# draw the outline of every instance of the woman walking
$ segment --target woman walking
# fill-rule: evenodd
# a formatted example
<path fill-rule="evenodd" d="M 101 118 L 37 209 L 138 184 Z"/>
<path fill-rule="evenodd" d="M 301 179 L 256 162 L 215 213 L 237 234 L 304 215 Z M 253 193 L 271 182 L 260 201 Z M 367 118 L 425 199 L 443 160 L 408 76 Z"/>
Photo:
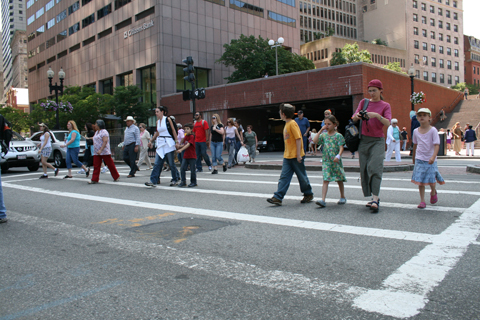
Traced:
<path fill-rule="evenodd" d="M 93 137 L 95 133 L 95 132 L 91 123 L 86 123 L 85 127 L 84 127 L 86 131 L 87 132 L 85 136 L 86 142 L 84 157 L 83 161 L 84 165 L 88 167 L 93 166 Z M 76 173 L 80 174 L 84 174 L 85 172 L 83 169 Z"/>
<path fill-rule="evenodd" d="M 368 92 L 371 98 L 370 100 L 365 99 L 361 100 L 357 109 L 353 117 L 353 121 L 362 121 L 362 135 L 358 149 L 363 193 L 365 197 L 373 196 L 373 200 L 366 204 L 372 211 L 372 213 L 378 213 L 380 201 L 379 196 L 383 172 L 383 161 L 385 157 L 385 140 L 383 128 L 390 125 L 390 121 L 392 116 L 390 104 L 384 101 L 382 96 L 383 86 L 380 80 L 374 79 L 369 82 L 368 87 Z M 363 110 L 366 104 L 367 107 L 364 113 Z"/>
<path fill-rule="evenodd" d="M 211 143 L 210 145 L 212 157 L 212 163 L 213 169 L 212 174 L 218 174 L 217 166 L 217 162 L 223 166 L 224 173 L 227 169 L 227 165 L 224 161 L 222 157 L 223 145 L 223 137 L 225 132 L 224 127 L 222 123 L 218 114 L 214 114 L 212 117 L 212 124 L 210 130 L 210 139 Z"/>
<path fill-rule="evenodd" d="M 453 148 L 455 152 L 455 155 L 460 155 L 460 152 L 462 148 L 462 143 L 461 139 L 462 135 L 462 132 L 460 128 L 460 123 L 458 122 L 453 126 L 452 131 L 454 139 L 454 146 Z"/>
<path fill-rule="evenodd" d="M 227 119 L 227 126 L 225 129 L 225 142 L 229 155 L 228 164 L 228 168 L 230 169 L 234 164 L 235 152 L 236 138 L 241 141 L 241 139 L 236 126 L 234 126 L 234 122 L 232 118 Z"/>
<path fill-rule="evenodd" d="M 52 150 L 51 144 L 52 140 L 51 134 L 48 128 L 45 124 L 41 123 L 40 125 L 40 129 L 43 133 L 40 138 L 41 143 L 40 144 L 40 148 L 38 152 L 41 156 L 41 161 L 44 174 L 39 178 L 42 179 L 48 178 L 47 168 L 50 168 L 54 170 L 54 175 L 57 176 L 60 169 L 54 167 L 53 165 L 47 162 L 51 154 Z"/>
<path fill-rule="evenodd" d="M 90 169 L 84 165 L 78 160 L 78 156 L 80 149 L 80 134 L 76 125 L 75 121 L 71 120 L 67 122 L 67 128 L 69 132 L 65 144 L 60 147 L 64 148 L 67 147 L 66 158 L 66 165 L 68 169 L 68 174 L 63 179 L 72 178 L 72 161 L 76 165 L 81 168 L 85 171 L 86 177 L 88 177 L 90 173 Z"/>
<path fill-rule="evenodd" d="M 150 133 L 146 130 L 146 126 L 143 122 L 139 124 L 140 134 L 140 154 L 139 159 L 137 165 L 139 168 L 144 161 L 148 167 L 148 171 L 152 169 L 152 167 L 148 153 L 148 143 L 151 137 Z"/>
<path fill-rule="evenodd" d="M 93 146 L 94 150 L 93 163 L 94 169 L 91 181 L 87 182 L 90 184 L 97 184 L 99 180 L 100 174 L 100 170 L 102 162 L 104 162 L 108 168 L 115 182 L 119 180 L 120 176 L 116 168 L 111 156 L 111 152 L 109 138 L 109 133 L 105 128 L 105 124 L 103 120 L 97 120 L 94 125 L 94 129 L 96 130 L 95 134 L 93 138 Z"/>
<path fill-rule="evenodd" d="M 252 130 L 252 125 L 248 125 L 247 127 L 247 131 L 244 135 L 246 147 L 250 157 L 249 162 L 255 162 L 256 152 L 258 144 L 258 141 L 256 133 Z"/>
<path fill-rule="evenodd" d="M 387 140 L 386 138 L 387 150 L 385 160 L 385 161 L 389 162 L 393 153 L 394 150 L 395 152 L 395 157 L 397 162 L 401 162 L 400 146 L 401 134 L 397 124 L 398 123 L 397 119 L 393 118 L 391 121 L 391 125 L 388 127 L 387 132 Z"/>

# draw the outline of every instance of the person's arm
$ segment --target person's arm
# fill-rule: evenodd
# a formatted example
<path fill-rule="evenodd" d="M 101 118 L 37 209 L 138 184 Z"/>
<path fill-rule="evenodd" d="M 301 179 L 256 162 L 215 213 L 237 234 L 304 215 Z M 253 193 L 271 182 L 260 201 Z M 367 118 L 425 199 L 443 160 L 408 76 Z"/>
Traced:
<path fill-rule="evenodd" d="M 108 136 L 103 136 L 102 139 L 102 145 L 100 149 L 98 150 L 97 154 L 100 155 L 101 155 L 101 154 L 106 147 L 106 146 L 108 142 L 108 138 L 109 140 Z"/>
<path fill-rule="evenodd" d="M 440 148 L 439 144 L 435 144 L 434 147 L 434 151 L 432 157 L 430 158 L 428 163 L 431 164 L 433 164 L 434 163 Z"/>
<path fill-rule="evenodd" d="M 176 149 L 176 153 L 180 153 L 187 149 L 190 145 L 191 145 L 188 141 L 183 147 L 177 150 Z"/>
<path fill-rule="evenodd" d="M 394 142 L 395 142 L 395 140 L 393 136 L 393 127 L 391 126 L 389 126 L 387 130 L 387 138 Z"/>
<path fill-rule="evenodd" d="M 157 138 L 159 134 L 158 131 L 156 131 L 153 136 L 153 137 L 150 138 L 148 145 L 149 148 L 153 147 L 152 146 L 153 141 Z"/>
<path fill-rule="evenodd" d="M 315 134 L 312 140 L 314 144 L 318 144 L 320 135 L 322 131 L 320 131 L 316 134 Z"/>
<path fill-rule="evenodd" d="M 242 147 L 244 145 L 243 140 L 242 138 L 241 140 L 241 136 L 240 136 L 238 131 L 236 127 L 235 129 L 234 127 L 235 133 L 241 143 Z"/>
<path fill-rule="evenodd" d="M 303 135 L 306 136 L 307 136 L 310 131 L 310 125 L 306 130 L 305 134 Z"/>
<path fill-rule="evenodd" d="M 71 139 L 62 146 L 63 147 L 68 147 L 68 145 L 69 145 L 75 141 L 76 137 L 76 132 L 71 132 Z"/>
<path fill-rule="evenodd" d="M 414 144 L 413 150 L 412 153 L 412 158 L 413 164 L 415 164 L 415 160 L 416 154 L 417 144 Z M 437 151 L 438 153 L 438 150 Z"/>
<path fill-rule="evenodd" d="M 48 142 L 48 140 L 50 137 L 49 133 L 47 131 L 44 135 L 44 142 L 41 146 L 39 150 L 39 154 L 40 153 Z"/>
<path fill-rule="evenodd" d="M 300 138 L 298 139 L 296 139 L 296 150 L 297 160 L 300 164 L 302 161 L 301 151 L 302 147 L 302 139 Z"/>
<path fill-rule="evenodd" d="M 258 147 L 258 139 L 256 133 L 255 134 L 255 149 L 259 148 Z"/>

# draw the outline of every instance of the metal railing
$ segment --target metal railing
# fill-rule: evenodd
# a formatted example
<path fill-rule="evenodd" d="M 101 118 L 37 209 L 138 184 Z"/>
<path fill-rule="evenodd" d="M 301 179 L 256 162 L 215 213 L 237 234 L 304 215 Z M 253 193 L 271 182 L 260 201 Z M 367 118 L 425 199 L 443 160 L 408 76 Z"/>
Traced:
<path fill-rule="evenodd" d="M 447 107 L 442 108 L 443 111 L 444 109 L 445 115 L 445 117 L 447 113 L 451 113 L 456 106 L 460 97 L 462 97 L 462 101 L 463 99 L 464 93 L 460 92 L 452 103 Z M 432 121 L 432 123 L 436 123 L 440 120 L 441 112 L 440 110 L 433 118 Z"/>

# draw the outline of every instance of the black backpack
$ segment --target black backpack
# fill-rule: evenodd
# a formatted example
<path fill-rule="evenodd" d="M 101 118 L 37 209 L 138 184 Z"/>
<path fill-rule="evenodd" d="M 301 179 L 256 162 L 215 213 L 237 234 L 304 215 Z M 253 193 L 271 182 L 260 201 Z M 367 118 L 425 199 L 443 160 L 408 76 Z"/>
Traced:
<path fill-rule="evenodd" d="M 170 121 L 168 121 L 169 118 L 172 122 L 174 128 L 172 129 L 175 130 L 175 133 L 178 134 L 178 130 L 177 125 L 175 121 L 175 120 L 170 117 L 167 117 L 166 122 L 166 126 L 168 131 L 172 138 L 174 138 L 173 132 L 171 127 L 170 125 Z"/>
<path fill-rule="evenodd" d="M 351 120 L 349 120 L 349 124 L 345 127 L 345 136 L 344 134 L 345 143 L 349 151 L 353 153 L 357 151 L 359 147 L 361 136 L 362 124 L 362 120 L 358 121 L 360 122 L 355 123 Z M 365 99 L 363 110 L 364 112 L 367 108 L 369 103 L 369 99 Z"/>
<path fill-rule="evenodd" d="M 11 125 L 0 113 L 0 139 L 1 149 L 0 151 L 5 155 L 8 153 L 10 142 L 12 138 L 13 134 L 11 127 Z"/>

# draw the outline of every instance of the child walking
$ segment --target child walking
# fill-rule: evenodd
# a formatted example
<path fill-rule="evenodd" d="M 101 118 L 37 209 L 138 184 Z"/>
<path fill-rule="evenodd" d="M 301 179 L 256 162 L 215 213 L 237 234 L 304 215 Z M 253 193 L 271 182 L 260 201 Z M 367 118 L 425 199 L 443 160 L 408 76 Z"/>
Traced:
<path fill-rule="evenodd" d="M 323 145 L 322 166 L 323 176 L 322 199 L 315 203 L 321 207 L 326 207 L 326 202 L 325 202 L 329 184 L 332 181 L 336 181 L 338 184 L 340 192 L 340 200 L 336 203 L 341 204 L 345 204 L 347 201 L 344 192 L 344 183 L 346 179 L 341 157 L 344 151 L 345 140 L 343 136 L 335 130 L 339 124 L 334 115 L 328 115 L 324 120 L 326 132 L 319 132 L 313 139 L 315 144 L 319 143 Z"/>
<path fill-rule="evenodd" d="M 417 119 L 421 126 L 414 130 L 412 138 L 412 142 L 414 143 L 413 152 L 413 157 L 414 169 L 411 181 L 419 186 L 419 192 L 421 201 L 417 208 L 423 209 L 426 208 L 425 195 L 425 186 L 429 185 L 431 189 L 430 203 L 433 204 L 437 203 L 438 199 L 436 188 L 436 182 L 442 185 L 445 184 L 444 180 L 438 171 L 436 159 L 439 149 L 440 142 L 438 132 L 435 127 L 430 126 L 431 116 L 431 111 L 427 108 L 420 108 L 417 113 Z"/>
<path fill-rule="evenodd" d="M 180 154 L 184 151 L 181 167 L 181 182 L 177 187 L 186 187 L 186 171 L 188 167 L 190 167 L 191 177 L 190 183 L 187 187 L 196 187 L 197 185 L 195 165 L 196 161 L 195 137 L 192 133 L 193 129 L 193 125 L 189 123 L 183 126 L 184 130 L 185 136 L 183 140 L 184 144 L 181 148 L 178 143 L 176 153 Z"/>
<path fill-rule="evenodd" d="M 313 192 L 308 178 L 306 172 L 305 163 L 304 165 L 305 154 L 303 144 L 303 138 L 298 124 L 294 121 L 292 121 L 295 111 L 295 107 L 290 104 L 281 104 L 279 112 L 281 119 L 285 121 L 285 125 L 283 133 L 285 148 L 281 175 L 279 181 L 277 190 L 272 198 L 267 199 L 267 202 L 280 206 L 282 205 L 282 201 L 289 187 L 294 172 L 295 173 L 299 182 L 301 191 L 304 195 L 304 196 L 300 203 L 307 203 L 313 201 Z"/>

